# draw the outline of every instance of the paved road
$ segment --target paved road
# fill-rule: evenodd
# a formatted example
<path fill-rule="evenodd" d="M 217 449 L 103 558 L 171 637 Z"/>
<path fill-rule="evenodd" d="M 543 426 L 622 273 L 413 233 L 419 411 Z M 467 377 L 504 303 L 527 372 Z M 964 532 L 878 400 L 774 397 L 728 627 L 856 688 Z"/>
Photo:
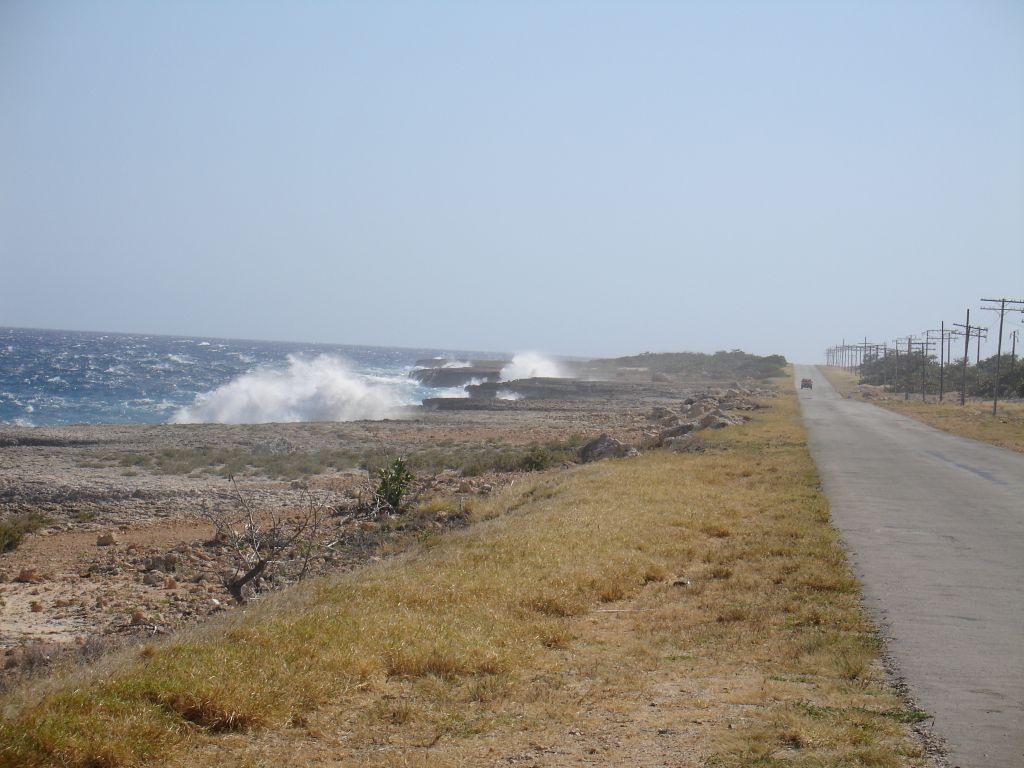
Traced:
<path fill-rule="evenodd" d="M 842 399 L 814 367 L 796 366 L 796 378 L 813 378 L 814 390 L 799 393 L 809 440 L 836 523 L 851 554 L 854 570 L 863 585 L 866 603 L 887 639 L 888 648 L 919 706 L 935 715 L 935 730 L 949 742 L 951 763 L 966 768 L 1021 768 L 1024 764 L 1024 455 L 953 436 L 869 404 Z"/>

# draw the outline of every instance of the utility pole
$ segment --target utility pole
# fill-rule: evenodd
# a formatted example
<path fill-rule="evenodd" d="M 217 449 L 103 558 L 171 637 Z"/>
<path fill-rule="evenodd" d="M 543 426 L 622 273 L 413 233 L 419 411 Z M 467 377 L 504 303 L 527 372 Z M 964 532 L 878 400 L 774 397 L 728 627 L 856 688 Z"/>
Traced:
<path fill-rule="evenodd" d="M 899 386 L 899 375 L 900 365 L 901 345 L 904 341 L 908 342 L 908 350 L 909 348 L 909 343 L 912 337 L 901 337 L 893 340 L 893 346 L 895 357 L 895 373 L 892 392 L 895 393 Z M 911 369 L 911 362 L 908 355 L 905 359 L 905 367 L 908 372 L 908 376 Z"/>
<path fill-rule="evenodd" d="M 859 356 L 859 370 L 861 378 L 865 376 L 868 359 L 868 349 L 874 349 L 877 356 L 877 344 L 868 343 L 866 336 L 863 343 L 856 345 Z"/>
<path fill-rule="evenodd" d="M 926 330 L 924 339 L 916 340 L 914 345 L 920 349 L 921 359 L 921 363 L 920 367 L 921 373 L 921 388 L 922 402 L 926 402 L 926 373 L 931 350 L 933 343 Z"/>
<path fill-rule="evenodd" d="M 969 351 L 969 345 L 971 336 L 970 311 L 968 307 L 967 311 L 965 324 L 958 324 L 954 323 L 954 327 L 960 327 L 964 329 L 965 348 L 962 369 L 962 380 L 960 400 L 961 407 L 965 405 L 966 389 L 966 381 Z"/>
<path fill-rule="evenodd" d="M 1000 382 L 1001 348 L 1004 316 L 1007 311 L 1024 312 L 1024 300 L 1002 299 L 981 299 L 982 302 L 988 302 L 992 304 L 998 303 L 1000 320 L 999 325 L 999 333 L 997 341 L 997 360 L 993 391 L 993 417 L 997 412 L 998 399 Z M 997 311 L 996 306 L 982 306 L 982 310 Z"/>
<path fill-rule="evenodd" d="M 953 361 L 951 349 L 953 339 L 959 336 L 960 332 L 954 328 L 949 329 L 947 332 L 946 358 L 947 364 L 951 364 Z"/>
<path fill-rule="evenodd" d="M 976 350 L 976 366 L 980 366 L 980 347 L 982 340 L 987 341 L 987 337 L 988 327 L 975 326 L 972 330 L 972 335 L 977 339 Z"/>
<path fill-rule="evenodd" d="M 925 336 L 928 341 L 929 347 L 932 343 L 933 334 L 939 334 L 939 339 L 940 365 L 939 372 L 939 401 L 941 402 L 943 398 L 943 367 L 944 361 L 945 333 L 944 320 L 941 324 L 940 329 L 936 330 L 928 330 L 924 331 Z"/>
<path fill-rule="evenodd" d="M 911 364 L 912 358 L 912 345 L 914 341 L 914 336 L 907 336 L 907 362 L 908 368 Z M 910 392 L 910 378 L 908 375 L 905 391 L 905 400 L 909 400 Z"/>
<path fill-rule="evenodd" d="M 946 341 L 946 333 L 944 321 L 940 321 L 940 354 L 939 399 L 940 404 L 943 400 L 944 392 L 944 367 L 946 359 L 945 355 Z"/>
<path fill-rule="evenodd" d="M 1012 341 L 1011 362 L 1011 370 L 1015 367 L 1016 363 L 1016 355 L 1015 353 L 1019 330 L 1015 329 L 1010 335 Z"/>
<path fill-rule="evenodd" d="M 887 370 L 888 364 L 887 360 L 888 356 L 888 349 L 886 344 L 882 344 L 875 347 L 875 356 L 876 362 L 881 361 L 882 383 L 883 392 L 887 385 Z"/>

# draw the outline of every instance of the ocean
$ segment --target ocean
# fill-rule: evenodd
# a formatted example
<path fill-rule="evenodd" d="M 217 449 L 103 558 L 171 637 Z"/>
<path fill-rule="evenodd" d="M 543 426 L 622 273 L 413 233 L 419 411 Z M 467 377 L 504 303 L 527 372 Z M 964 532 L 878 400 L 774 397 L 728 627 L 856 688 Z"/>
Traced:
<path fill-rule="evenodd" d="M 85 423 L 147 424 L 162 423 L 244 423 L 351 420 L 384 418 L 402 406 L 415 405 L 428 397 L 466 395 L 461 389 L 447 390 L 422 386 L 408 375 L 419 360 L 440 357 L 453 361 L 506 357 L 499 353 L 433 349 L 412 349 L 150 335 L 0 328 L 0 424 L 46 426 Z"/>

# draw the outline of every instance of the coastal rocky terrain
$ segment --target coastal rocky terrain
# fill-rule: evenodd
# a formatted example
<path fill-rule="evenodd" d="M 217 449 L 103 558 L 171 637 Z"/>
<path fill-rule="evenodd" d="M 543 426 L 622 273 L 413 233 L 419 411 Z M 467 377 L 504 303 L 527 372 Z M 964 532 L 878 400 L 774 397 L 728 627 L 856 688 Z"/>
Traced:
<path fill-rule="evenodd" d="M 280 558 L 302 568 L 270 568 L 247 586 L 249 600 L 303 576 L 348 570 L 465 523 L 474 502 L 529 471 L 555 471 L 574 462 L 629 455 L 648 449 L 701 450 L 701 433 L 741 422 L 772 394 L 760 378 L 726 379 L 641 365 L 574 364 L 567 376 L 501 382 L 483 375 L 498 363 L 483 360 L 453 369 L 441 362 L 414 372 L 421 380 L 465 387 L 467 396 L 431 400 L 381 421 L 234 425 L 80 425 L 48 428 L 0 427 L 0 522 L 30 518 L 35 528 L 0 557 L 0 649 L 8 682 L 60 658 L 88 657 L 114 645 L 167 634 L 209 615 L 237 607 L 225 583 L 243 567 L 232 533 L 248 514 L 261 530 L 293 530 L 313 518 L 298 547 L 280 551 Z M 402 456 L 416 477 L 399 512 L 375 503 L 376 470 Z"/>

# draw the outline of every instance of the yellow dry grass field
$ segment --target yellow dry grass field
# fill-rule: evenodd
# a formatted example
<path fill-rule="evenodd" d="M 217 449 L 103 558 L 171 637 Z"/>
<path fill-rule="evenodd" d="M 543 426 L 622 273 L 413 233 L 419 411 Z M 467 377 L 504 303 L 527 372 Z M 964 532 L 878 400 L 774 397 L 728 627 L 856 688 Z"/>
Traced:
<path fill-rule="evenodd" d="M 964 406 L 960 406 L 957 393 L 953 393 L 940 403 L 934 395 L 929 395 L 927 401 L 922 401 L 919 394 L 906 399 L 902 396 L 884 392 L 880 387 L 859 384 L 857 376 L 839 368 L 821 367 L 820 369 L 832 385 L 844 396 L 868 400 L 873 403 L 948 432 L 1024 453 L 1024 403 L 1017 401 L 1000 401 L 997 416 L 992 416 L 992 400 L 969 399 Z"/>
<path fill-rule="evenodd" d="M 786 393 L 746 425 L 716 432 L 705 453 L 678 455 L 661 452 L 531 476 L 477 507 L 478 523 L 467 530 L 431 539 L 352 575 L 307 584 L 195 632 L 7 698 L 0 732 L 0 764 L 8 766 L 246 766 L 685 765 L 901 766 L 929 764 L 908 726 L 923 716 L 905 706 L 884 681 L 876 636 L 864 615 L 808 451 L 794 394 Z"/>

